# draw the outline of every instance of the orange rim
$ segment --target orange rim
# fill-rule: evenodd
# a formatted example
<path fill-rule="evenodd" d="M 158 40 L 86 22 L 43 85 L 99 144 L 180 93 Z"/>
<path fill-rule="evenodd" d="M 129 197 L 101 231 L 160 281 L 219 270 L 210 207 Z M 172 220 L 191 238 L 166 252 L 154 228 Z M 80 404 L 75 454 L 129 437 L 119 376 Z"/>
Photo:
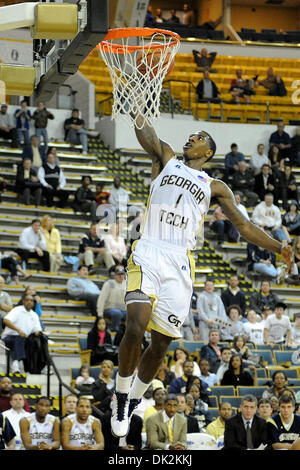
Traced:
<path fill-rule="evenodd" d="M 137 50 L 143 50 L 148 48 L 152 50 L 155 49 L 162 49 L 166 47 L 174 47 L 180 40 L 180 36 L 176 33 L 172 31 L 162 29 L 150 28 L 141 28 L 117 28 L 109 30 L 103 41 L 97 45 L 98 49 L 107 52 L 111 52 L 120 54 L 133 52 Z M 165 34 L 174 38 L 167 46 L 163 44 L 156 44 L 147 46 L 126 46 L 119 44 L 112 44 L 109 40 L 115 39 L 119 39 L 127 37 L 152 36 L 151 35 L 160 33 Z"/>

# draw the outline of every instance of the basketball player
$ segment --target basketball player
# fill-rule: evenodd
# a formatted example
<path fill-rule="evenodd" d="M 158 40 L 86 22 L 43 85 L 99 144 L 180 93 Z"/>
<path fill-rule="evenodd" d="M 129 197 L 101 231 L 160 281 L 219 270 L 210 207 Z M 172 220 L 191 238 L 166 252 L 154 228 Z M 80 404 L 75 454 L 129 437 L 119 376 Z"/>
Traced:
<path fill-rule="evenodd" d="M 100 420 L 90 415 L 92 411 L 90 400 L 82 397 L 78 401 L 75 414 L 69 416 L 63 419 L 62 424 L 62 446 L 64 450 L 104 450 L 104 440 L 101 428 Z"/>
<path fill-rule="evenodd" d="M 21 419 L 19 425 L 20 423 L 21 439 L 26 450 L 56 450 L 60 448 L 60 424 L 58 419 L 49 413 L 50 409 L 50 400 L 46 397 L 39 397 L 36 403 L 36 411 L 28 416 Z"/>
<path fill-rule="evenodd" d="M 119 363 L 114 396 L 111 424 L 113 434 L 118 437 L 125 436 L 128 430 L 130 416 L 154 377 L 167 351 L 170 342 L 181 337 L 180 328 L 188 314 L 192 293 L 194 263 L 189 251 L 194 248 L 196 234 L 202 226 L 212 200 L 220 205 L 223 211 L 243 237 L 248 241 L 274 252 L 281 253 L 287 263 L 291 264 L 291 250 L 281 243 L 270 237 L 262 230 L 244 217 L 237 207 L 232 192 L 224 182 L 209 177 L 201 168 L 215 155 L 216 144 L 210 135 L 203 131 L 191 135 L 183 147 L 183 160 L 177 159 L 170 145 L 158 138 L 152 126 L 146 124 L 140 131 L 142 115 L 137 118 L 135 130 L 137 138 L 143 148 L 152 157 L 152 180 L 144 222 L 141 228 L 141 239 L 134 242 L 132 254 L 128 262 L 128 270 L 126 300 L 127 307 L 126 330 L 119 349 Z M 140 359 L 141 343 L 146 327 L 151 333 L 151 343 Z M 137 366 L 139 370 L 133 381 L 133 372 Z"/>

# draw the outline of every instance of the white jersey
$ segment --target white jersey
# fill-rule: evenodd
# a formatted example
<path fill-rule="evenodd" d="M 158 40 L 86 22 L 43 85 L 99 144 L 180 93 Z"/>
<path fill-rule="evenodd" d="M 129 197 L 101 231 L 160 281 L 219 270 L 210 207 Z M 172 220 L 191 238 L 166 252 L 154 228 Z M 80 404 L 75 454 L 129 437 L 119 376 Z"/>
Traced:
<path fill-rule="evenodd" d="M 95 445 L 94 432 L 92 428 L 92 424 L 96 421 L 98 421 L 98 419 L 90 415 L 86 423 L 79 423 L 77 420 L 76 414 L 73 414 L 67 417 L 72 423 L 72 427 L 70 431 L 70 438 L 69 442 L 71 446 L 81 447 L 85 444 L 91 445 Z"/>
<path fill-rule="evenodd" d="M 171 244 L 188 249 L 194 249 L 196 244 L 196 237 L 201 231 L 210 204 L 211 190 L 210 186 L 212 179 L 203 171 L 199 171 L 186 166 L 183 161 L 173 158 L 168 161 L 168 162 L 159 175 L 152 182 L 150 188 L 150 193 L 144 220 L 141 229 L 141 239 L 165 242 Z"/>
<path fill-rule="evenodd" d="M 50 414 L 47 415 L 43 423 L 39 422 L 36 418 L 36 412 L 30 414 L 30 416 L 26 418 L 30 425 L 29 428 L 29 433 L 31 440 L 32 445 L 36 445 L 41 442 L 45 442 L 47 444 L 51 444 L 53 441 L 53 428 L 54 424 L 57 420 L 57 418 Z"/>

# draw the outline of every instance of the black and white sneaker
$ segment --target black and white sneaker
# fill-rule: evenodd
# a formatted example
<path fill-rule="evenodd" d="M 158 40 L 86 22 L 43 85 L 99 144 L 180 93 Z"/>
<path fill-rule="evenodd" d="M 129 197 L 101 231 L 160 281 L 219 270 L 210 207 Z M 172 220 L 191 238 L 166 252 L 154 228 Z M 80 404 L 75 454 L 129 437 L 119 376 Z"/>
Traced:
<path fill-rule="evenodd" d="M 114 436 L 119 438 L 124 437 L 128 434 L 129 428 L 129 416 L 128 418 L 129 410 L 129 401 L 128 394 L 125 393 L 115 392 L 113 396 L 112 405 L 111 427 L 112 433 Z"/>

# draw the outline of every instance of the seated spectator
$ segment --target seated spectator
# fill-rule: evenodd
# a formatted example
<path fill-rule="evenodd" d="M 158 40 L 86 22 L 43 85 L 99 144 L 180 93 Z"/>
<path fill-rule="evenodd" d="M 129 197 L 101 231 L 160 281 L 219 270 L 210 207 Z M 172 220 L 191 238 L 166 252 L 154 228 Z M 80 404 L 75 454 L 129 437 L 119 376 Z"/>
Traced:
<path fill-rule="evenodd" d="M 110 228 L 107 234 L 104 236 L 105 246 L 108 254 L 111 255 L 115 264 L 122 264 L 125 268 L 127 265 L 127 249 L 124 237 L 121 235 L 122 229 L 120 222 L 116 223 L 112 223 Z"/>
<path fill-rule="evenodd" d="M 226 310 L 232 305 L 239 305 L 242 315 L 244 316 L 246 308 L 246 299 L 244 291 L 240 289 L 239 284 L 239 278 L 237 274 L 232 274 L 229 279 L 228 284 L 228 288 L 222 291 L 221 296 L 222 301 Z"/>
<path fill-rule="evenodd" d="M 91 275 L 94 271 L 94 266 L 95 262 L 102 264 L 104 263 L 106 268 L 109 269 L 113 266 L 115 266 L 115 262 L 105 246 L 104 240 L 98 236 L 96 223 L 91 223 L 90 229 L 88 233 L 82 237 L 81 242 L 79 248 L 79 256 L 80 260 L 84 262 L 84 264 L 88 266 Z"/>
<path fill-rule="evenodd" d="M 285 389 L 286 390 L 288 387 L 288 379 L 284 371 L 282 370 L 278 370 L 273 373 L 271 378 L 272 380 L 272 385 L 268 389 L 263 392 L 262 397 L 263 399 L 267 399 L 270 400 L 274 397 L 278 399 L 279 399 Z M 273 409 L 273 404 L 272 407 Z"/>
<path fill-rule="evenodd" d="M 229 369 L 229 363 L 232 355 L 231 348 L 228 346 L 223 346 L 221 350 L 221 361 L 219 366 L 217 370 L 216 369 L 216 373 L 218 380 L 218 381 L 220 385 L 225 372 Z"/>
<path fill-rule="evenodd" d="M 203 381 L 210 387 L 214 387 L 212 386 L 218 385 L 218 379 L 216 375 L 216 374 L 210 372 L 210 365 L 208 360 L 206 359 L 200 359 L 199 363 L 200 371 L 200 377 L 201 381 Z"/>
<path fill-rule="evenodd" d="M 127 192 L 124 188 L 121 187 L 121 183 L 120 179 L 117 175 L 114 179 L 113 186 L 111 190 L 110 191 L 109 202 L 113 207 L 117 214 L 119 212 L 127 212 L 127 210 L 129 202 L 129 196 Z"/>
<path fill-rule="evenodd" d="M 183 11 L 182 24 L 183 24 L 189 27 L 194 27 L 196 23 L 196 20 L 194 11 L 190 8 L 189 4 L 185 3 L 183 6 Z"/>
<path fill-rule="evenodd" d="M 243 322 L 241 321 L 242 317 L 241 312 L 239 305 L 231 305 L 227 310 L 227 316 L 229 317 L 228 326 L 225 326 L 221 331 L 221 337 L 222 341 L 232 341 L 235 336 L 241 334 L 243 330 Z"/>
<path fill-rule="evenodd" d="M 78 392 L 90 393 L 92 389 L 93 383 L 94 385 L 95 380 L 91 375 L 91 371 L 89 366 L 86 364 L 84 364 L 80 367 L 79 374 L 76 378 L 75 383 L 75 390 L 80 391 Z"/>
<path fill-rule="evenodd" d="M 156 26 L 156 24 L 154 16 L 152 14 L 152 6 L 150 5 L 148 5 L 147 11 L 144 24 L 145 27 L 149 27 L 151 28 Z"/>
<path fill-rule="evenodd" d="M 109 359 L 106 357 L 104 357 L 106 353 L 98 347 L 107 344 L 112 344 L 112 339 L 105 320 L 104 318 L 97 318 L 92 328 L 88 333 L 87 340 L 87 349 L 91 349 L 91 360 L 90 362 L 91 366 L 100 364 L 104 359 Z"/>
<path fill-rule="evenodd" d="M 47 250 L 49 252 L 50 260 L 50 272 L 58 272 L 60 267 L 63 262 L 61 242 L 60 232 L 54 225 L 53 220 L 50 215 L 46 215 L 42 217 L 41 224 L 41 228 L 43 232 L 44 236 L 46 240 Z"/>
<path fill-rule="evenodd" d="M 269 280 L 262 280 L 259 291 L 251 294 L 249 298 L 249 308 L 254 310 L 257 314 L 261 315 L 266 310 L 274 310 L 276 305 L 280 300 L 278 296 L 271 290 L 271 285 Z"/>
<path fill-rule="evenodd" d="M 11 297 L 7 292 L 3 291 L 3 288 L 5 283 L 4 279 L 1 275 L 0 278 L 0 335 L 2 331 L 2 323 L 3 319 L 6 315 L 8 313 L 12 310 L 13 306 L 13 303 Z"/>
<path fill-rule="evenodd" d="M 277 131 L 271 134 L 269 141 L 270 147 L 274 146 L 278 147 L 279 151 L 279 159 L 285 158 L 290 158 L 291 146 L 291 141 L 290 137 L 288 133 L 284 131 L 285 125 L 283 121 L 279 121 L 277 125 Z"/>
<path fill-rule="evenodd" d="M 159 387 L 153 390 L 153 395 L 154 405 L 152 405 L 145 410 L 143 422 L 143 428 L 142 432 L 146 432 L 146 423 L 149 417 L 164 409 L 165 400 L 166 396 L 166 392 L 164 388 L 159 388 Z"/>
<path fill-rule="evenodd" d="M 275 253 L 265 249 L 263 249 L 251 243 L 247 243 L 247 251 L 248 271 L 253 271 L 262 275 L 269 276 L 275 278 L 278 276 L 278 282 L 281 272 L 276 267 L 276 257 Z M 265 231 L 268 235 L 270 231 L 265 229 Z"/>
<path fill-rule="evenodd" d="M 268 442 L 272 449 L 277 450 L 290 450 L 294 441 L 300 437 L 300 416 L 295 414 L 295 401 L 293 397 L 284 395 L 279 398 L 279 413 L 271 417 L 267 422 L 268 432 Z"/>
<path fill-rule="evenodd" d="M 25 399 L 23 394 L 17 391 L 10 393 L 10 402 L 11 408 L 3 412 L 3 416 L 7 419 L 12 426 L 16 435 L 15 440 L 16 443 L 15 450 L 23 450 L 22 442 L 20 434 L 20 430 L 19 423 L 22 418 L 30 415 L 30 413 L 24 409 L 25 403 Z"/>
<path fill-rule="evenodd" d="M 300 345 L 300 313 L 295 313 L 294 316 L 294 322 L 292 325 L 292 341 L 293 347 L 299 347 Z"/>
<path fill-rule="evenodd" d="M 171 9 L 170 13 L 171 15 L 171 17 L 167 19 L 168 24 L 179 24 L 180 22 L 180 20 L 178 16 L 176 16 L 176 11 L 175 9 Z"/>
<path fill-rule="evenodd" d="M 267 75 L 265 79 L 264 80 L 260 80 L 259 79 L 258 84 L 264 87 L 268 90 L 269 90 L 269 95 L 272 96 L 285 96 L 288 94 L 287 93 L 284 82 L 280 76 L 274 74 L 273 68 L 268 68 L 267 71 Z"/>
<path fill-rule="evenodd" d="M 52 207 L 54 203 L 53 202 L 54 197 L 57 197 L 59 199 L 59 203 L 57 203 L 57 207 L 65 208 L 68 200 L 69 194 L 64 188 L 66 184 L 65 176 L 63 171 L 55 162 L 56 158 L 54 154 L 48 153 L 47 157 L 47 161 L 39 168 L 38 173 L 38 178 L 42 185 L 43 189 L 43 194 L 45 195 L 47 204 L 48 207 Z"/>
<path fill-rule="evenodd" d="M 42 308 L 41 299 L 37 292 L 36 291 L 33 286 L 29 285 L 25 288 L 25 289 L 23 294 L 18 303 L 17 306 L 23 305 L 23 299 L 25 295 L 28 295 L 33 297 L 33 305 L 32 310 L 38 315 L 41 326 L 41 329 L 44 330 L 44 326 L 41 319 L 42 315 Z"/>
<path fill-rule="evenodd" d="M 43 165 L 46 159 L 44 146 L 40 146 L 38 137 L 36 135 L 32 135 L 29 142 L 25 147 L 22 154 L 23 158 L 23 159 L 28 158 L 31 160 L 32 166 L 36 171 Z"/>
<path fill-rule="evenodd" d="M 72 416 L 66 417 L 62 422 L 62 429 L 61 442 L 63 450 L 104 450 L 104 438 L 102 432 L 100 420 L 91 415 L 92 409 L 90 400 L 85 397 L 81 397 L 78 401 L 76 409 L 76 413 Z"/>
<path fill-rule="evenodd" d="M 230 360 L 228 370 L 224 374 L 221 383 L 222 386 L 226 386 L 230 385 L 235 387 L 240 386 L 257 386 L 257 377 L 256 368 L 252 365 L 249 366 L 249 368 L 253 373 L 253 377 L 249 372 L 244 370 L 244 366 L 242 358 L 239 354 L 233 354 Z"/>
<path fill-rule="evenodd" d="M 26 294 L 23 299 L 23 305 L 15 307 L 4 317 L 3 321 L 5 325 L 5 328 L 2 334 L 2 338 L 7 347 L 12 350 L 12 373 L 20 372 L 20 361 L 26 359 L 26 354 L 25 347 L 26 339 L 30 334 L 41 335 L 42 333 L 41 327 L 38 315 L 32 310 L 34 301 L 32 296 Z"/>
<path fill-rule="evenodd" d="M 47 131 L 48 119 L 53 120 L 55 118 L 53 114 L 47 110 L 45 105 L 42 101 L 37 104 L 37 109 L 33 112 L 32 118 L 34 121 L 35 128 L 35 132 L 38 138 L 38 145 L 42 144 L 41 143 L 41 137 L 43 137 L 44 149 L 46 155 L 48 148 L 48 135 Z"/>
<path fill-rule="evenodd" d="M 247 163 L 244 161 L 240 161 L 238 164 L 238 169 L 233 173 L 232 184 L 232 189 L 235 191 L 239 191 L 243 195 L 245 207 L 253 207 L 257 203 L 258 199 L 258 195 L 254 191 L 255 180 L 254 175 L 252 169 L 248 167 Z"/>
<path fill-rule="evenodd" d="M 71 393 L 65 396 L 63 406 L 64 404 L 64 410 L 65 414 L 62 416 L 61 421 L 66 417 L 75 413 L 77 405 L 78 400 L 78 396 Z"/>
<path fill-rule="evenodd" d="M 255 345 L 263 345 L 264 343 L 263 333 L 264 325 L 259 315 L 253 309 L 249 309 L 246 315 L 247 321 L 243 325 L 243 334 L 246 338 L 247 342 L 251 342 Z"/>
<path fill-rule="evenodd" d="M 267 318 L 264 323 L 264 338 L 266 346 L 274 346 L 280 344 L 285 344 L 290 347 L 292 346 L 292 333 L 290 320 L 288 316 L 284 314 L 286 308 L 286 304 L 282 302 L 278 302 L 275 307 L 274 313 Z"/>
<path fill-rule="evenodd" d="M 20 147 L 23 140 L 25 146 L 29 145 L 29 130 L 31 117 L 31 113 L 29 109 L 27 107 L 27 102 L 24 98 L 20 104 L 21 104 L 21 108 L 16 109 L 14 116 L 16 119 L 16 127 L 18 135 L 18 141 Z"/>
<path fill-rule="evenodd" d="M 6 180 L 2 177 L 0 175 L 0 204 L 2 201 L 2 192 L 5 192 L 10 184 L 9 184 L 7 180 Z"/>
<path fill-rule="evenodd" d="M 260 417 L 266 420 L 267 422 L 272 415 L 272 408 L 270 400 L 261 398 L 258 403 L 257 413 L 259 417 Z"/>
<path fill-rule="evenodd" d="M 161 8 L 157 8 L 156 11 L 155 22 L 158 24 L 164 23 L 167 21 L 164 17 L 163 19 L 162 13 L 162 9 Z"/>
<path fill-rule="evenodd" d="M 208 344 L 201 347 L 200 352 L 200 358 L 209 361 L 210 369 L 212 373 L 216 373 L 217 370 L 221 362 L 221 349 L 218 344 L 220 340 L 220 333 L 217 329 L 212 329 L 209 333 Z"/>
<path fill-rule="evenodd" d="M 231 152 L 227 153 L 225 156 L 225 168 L 227 172 L 227 177 L 231 175 L 236 171 L 239 169 L 238 165 L 240 161 L 244 161 L 246 159 L 245 158 L 244 154 L 238 151 L 238 146 L 236 143 L 232 143 L 231 146 Z"/>
<path fill-rule="evenodd" d="M 214 103 L 216 103 L 220 102 L 220 94 L 218 89 L 216 85 L 210 77 L 209 72 L 208 70 L 205 70 L 203 74 L 203 79 L 199 81 L 198 86 L 197 84 L 196 90 L 198 101 L 198 102 L 205 101 L 210 101 Z"/>
<path fill-rule="evenodd" d="M 187 384 L 189 377 L 193 376 L 194 361 L 191 359 L 186 359 L 182 366 L 183 371 L 183 375 L 174 379 L 171 383 L 168 390 L 169 393 L 186 393 Z"/>
<path fill-rule="evenodd" d="M 158 370 L 156 374 L 155 379 L 160 380 L 165 388 L 166 389 L 175 378 L 176 378 L 175 373 L 169 370 L 165 361 L 163 361 Z"/>
<path fill-rule="evenodd" d="M 250 80 L 242 78 L 242 70 L 238 69 L 236 72 L 236 78 L 231 80 L 231 86 L 228 92 L 232 95 L 234 103 L 240 103 L 240 98 L 245 98 L 245 102 L 248 103 L 251 101 L 250 96 L 255 94 L 253 90 L 257 77 L 253 77 L 255 78 Z"/>
<path fill-rule="evenodd" d="M 42 190 L 42 186 L 38 178 L 36 170 L 32 169 L 31 159 L 26 157 L 18 166 L 17 170 L 15 186 L 15 190 L 22 199 L 27 206 L 31 203 L 31 198 L 33 198 L 35 206 L 37 207 L 41 204 Z"/>
<path fill-rule="evenodd" d="M 192 50 L 193 56 L 194 56 L 194 60 L 198 67 L 203 71 L 206 69 L 211 72 L 215 72 L 217 70 L 213 70 L 212 67 L 214 61 L 217 55 L 217 52 L 210 52 L 208 55 L 208 52 L 206 48 L 202 48 L 200 52 L 196 50 Z"/>
<path fill-rule="evenodd" d="M 85 300 L 92 316 L 97 316 L 97 301 L 99 296 L 101 292 L 98 286 L 92 281 L 88 279 L 89 272 L 87 265 L 81 265 L 78 269 L 76 277 L 72 277 L 68 280 L 67 287 L 68 294 L 72 297 L 81 300 Z"/>
<path fill-rule="evenodd" d="M 47 250 L 47 243 L 42 229 L 41 228 L 41 223 L 39 219 L 34 219 L 29 227 L 26 228 L 21 232 L 16 250 L 20 257 L 22 262 L 27 265 L 29 258 L 37 258 L 42 265 L 43 271 L 50 272 L 50 258 L 49 253 Z"/>
<path fill-rule="evenodd" d="M 226 402 L 226 401 L 221 400 L 223 401 L 219 404 L 219 417 L 213 421 L 209 424 L 208 425 L 206 429 L 206 433 L 210 435 L 216 439 L 217 441 L 220 437 L 224 436 L 225 428 L 225 424 L 226 420 L 230 419 L 232 415 L 232 408 L 231 404 Z"/>
<path fill-rule="evenodd" d="M 214 281 L 207 279 L 204 285 L 204 291 L 199 295 L 197 299 L 197 308 L 199 323 L 199 337 L 200 341 L 208 342 L 209 334 L 209 329 L 219 329 L 218 319 L 219 320 L 227 321 L 226 312 L 222 301 L 220 296 L 214 292 Z"/>
<path fill-rule="evenodd" d="M 55 164 L 59 166 L 60 164 L 60 162 L 58 156 L 57 148 L 53 146 L 49 147 L 48 147 L 47 153 L 46 156 L 50 153 L 52 153 L 55 157 Z"/>
<path fill-rule="evenodd" d="M 84 155 L 88 154 L 88 136 L 96 137 L 99 136 L 99 132 L 95 131 L 89 131 L 84 128 L 85 123 L 83 119 L 79 118 L 79 109 L 73 109 L 71 117 L 65 120 L 64 125 L 65 137 L 65 141 L 74 145 L 82 145 L 82 151 Z"/>
<path fill-rule="evenodd" d="M 101 372 L 96 380 L 93 385 L 92 392 L 95 402 L 94 404 L 104 413 L 110 408 L 111 399 L 114 391 L 115 385 L 115 380 L 112 378 L 114 370 L 114 365 L 112 361 L 108 360 L 104 360 L 101 364 Z"/>
<path fill-rule="evenodd" d="M 227 235 L 228 241 L 233 243 L 237 242 L 239 238 L 239 234 L 238 232 L 232 223 L 228 218 L 223 212 L 221 206 L 218 206 L 215 210 L 209 223 L 210 228 L 217 233 L 217 241 L 220 246 L 225 240 L 225 235 Z"/>
<path fill-rule="evenodd" d="M 250 220 L 249 217 L 246 207 L 242 204 L 241 203 L 241 194 L 237 191 L 235 191 L 234 194 L 234 196 L 237 208 L 239 209 L 247 220 Z"/>
<path fill-rule="evenodd" d="M 9 275 L 6 282 L 8 283 L 12 281 L 14 283 L 19 286 L 19 275 L 23 276 L 25 280 L 33 276 L 32 275 L 32 274 L 26 272 L 26 270 L 23 270 L 19 264 L 19 263 L 15 258 L 15 253 L 11 251 L 8 251 L 10 250 L 2 252 L 1 261 L 1 263 L 2 269 L 6 269 L 9 271 Z M 10 275 L 11 281 L 10 281 L 9 281 L 9 277 Z M 1 326 L 0 329 L 1 331 Z"/>
<path fill-rule="evenodd" d="M 19 147 L 18 140 L 18 134 L 17 130 L 15 126 L 14 120 L 12 115 L 7 113 L 8 108 L 7 104 L 2 104 L 0 110 L 0 137 L 5 138 L 3 139 L 11 140 L 11 147 L 13 148 L 17 148 Z"/>
<path fill-rule="evenodd" d="M 0 412 L 4 412 L 7 410 L 11 409 L 12 405 L 11 402 L 11 398 L 13 391 L 13 383 L 11 379 L 11 378 L 5 376 L 0 378 Z M 25 397 L 24 402 L 24 408 L 26 412 L 30 412 L 30 408 L 27 400 Z"/>
<path fill-rule="evenodd" d="M 252 155 L 249 164 L 252 169 L 253 169 L 255 177 L 259 172 L 264 164 L 269 164 L 269 161 L 268 157 L 265 153 L 265 145 L 261 143 L 257 145 L 257 151 Z"/>
<path fill-rule="evenodd" d="M 97 301 L 97 316 L 107 318 L 111 321 L 110 327 L 111 331 L 118 332 L 121 320 L 126 318 L 126 310 L 125 297 L 126 289 L 125 270 L 122 265 L 116 265 L 114 272 L 114 279 L 109 279 L 103 283 L 102 289 Z"/>
<path fill-rule="evenodd" d="M 280 156 L 280 152 L 278 147 L 274 145 L 269 147 L 268 156 L 272 171 L 272 173 L 276 181 L 278 180 L 280 174 L 279 172 L 284 170 L 284 162 L 285 158 Z"/>
<path fill-rule="evenodd" d="M 170 367 L 170 371 L 174 373 L 176 378 L 181 377 L 183 374 L 183 364 L 188 358 L 189 360 L 189 352 L 185 349 L 182 347 L 177 347 L 174 352 L 173 360 L 176 362 Z M 193 361 L 193 366 L 192 375 L 195 376 L 199 376 L 200 374 L 200 370 L 198 365 L 197 362 Z"/>
<path fill-rule="evenodd" d="M 241 398 L 240 413 L 225 421 L 224 444 L 223 450 L 238 450 L 257 449 L 262 445 L 265 447 L 268 441 L 267 424 L 265 420 L 257 415 L 257 398 L 253 395 L 246 395 Z"/>
<path fill-rule="evenodd" d="M 96 199 L 97 205 L 108 204 L 108 201 L 110 196 L 110 192 L 106 191 L 103 190 L 104 186 L 104 183 L 98 183 L 100 184 L 96 184 L 95 201 Z"/>
<path fill-rule="evenodd" d="M 193 411 L 190 412 L 189 415 L 194 417 L 197 419 L 199 428 L 201 432 L 205 431 L 206 426 L 212 421 L 209 411 L 210 404 L 208 395 L 202 391 L 202 394 L 199 385 L 194 383 L 187 387 L 187 394 L 192 395 L 195 405 Z"/>
<path fill-rule="evenodd" d="M 177 412 L 186 418 L 187 422 L 187 433 L 191 433 L 200 432 L 197 418 L 188 414 L 192 411 L 188 408 L 186 398 L 187 397 L 183 394 L 177 394 L 178 404 L 178 410 Z"/>
<path fill-rule="evenodd" d="M 92 178 L 89 176 L 82 176 L 81 183 L 81 187 L 77 189 L 74 199 L 73 208 L 75 212 L 79 212 L 88 213 L 88 211 L 91 215 L 92 222 L 96 222 L 96 218 L 97 204 L 95 199 L 95 195 L 89 187 L 92 182 Z"/>
<path fill-rule="evenodd" d="M 298 194 L 296 177 L 294 173 L 292 172 L 292 168 L 288 160 L 284 162 L 284 171 L 280 171 L 279 178 L 279 185 L 280 189 L 279 194 L 283 202 L 283 208 L 287 210 L 288 204 L 288 200 L 290 199 L 294 200 L 298 202 Z"/>
<path fill-rule="evenodd" d="M 252 219 L 254 223 L 262 228 L 268 227 L 271 231 L 273 237 L 280 241 L 286 240 L 290 243 L 290 238 L 288 233 L 286 229 L 282 224 L 282 220 L 280 210 L 273 202 L 274 198 L 271 193 L 267 193 L 264 198 L 264 201 L 260 202 L 254 209 Z"/>
<path fill-rule="evenodd" d="M 272 194 L 274 202 L 277 203 L 278 197 L 278 186 L 269 164 L 265 164 L 261 166 L 261 170 L 255 177 L 255 183 L 254 190 L 257 194 L 261 202 L 264 200 L 266 194 Z"/>
<path fill-rule="evenodd" d="M 178 450 L 182 450 L 186 449 L 187 443 L 187 422 L 186 418 L 177 413 L 178 407 L 178 399 L 176 395 L 169 393 L 165 399 L 164 409 L 153 415 L 148 418 L 146 425 L 147 442 L 146 447 L 147 449 Z"/>
<path fill-rule="evenodd" d="M 300 221 L 299 206 L 297 201 L 296 200 L 292 200 L 288 205 L 285 213 L 282 217 L 282 225 L 287 228 L 286 229 L 290 235 L 294 235 L 299 236 L 300 234 Z"/>
<path fill-rule="evenodd" d="M 246 340 L 244 336 L 241 334 L 242 335 L 238 335 L 234 336 L 231 349 L 233 355 L 239 355 L 242 359 L 245 366 L 247 365 L 247 359 L 248 359 L 250 355 L 250 351 L 246 344 Z"/>
<path fill-rule="evenodd" d="M 300 126 L 298 126 L 297 128 L 296 126 L 295 134 L 291 139 L 291 154 L 290 152 L 291 158 L 291 163 L 295 166 L 300 166 Z"/>

